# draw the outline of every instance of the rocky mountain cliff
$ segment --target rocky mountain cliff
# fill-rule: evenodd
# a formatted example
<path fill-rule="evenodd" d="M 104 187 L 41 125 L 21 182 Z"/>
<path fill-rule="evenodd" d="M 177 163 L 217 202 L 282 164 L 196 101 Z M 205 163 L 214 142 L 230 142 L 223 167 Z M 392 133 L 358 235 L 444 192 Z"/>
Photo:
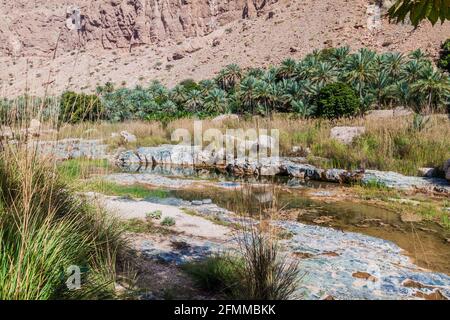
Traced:
<path fill-rule="evenodd" d="M 69 51 L 79 48 L 99 48 L 106 49 L 123 48 L 129 50 L 133 47 L 141 45 L 158 43 L 169 39 L 178 42 L 190 37 L 197 37 L 206 35 L 226 24 L 239 19 L 250 19 L 256 17 L 264 8 L 279 0 L 102 0 L 98 1 L 80 0 L 65 1 L 57 0 L 48 1 L 3 1 L 0 11 L 8 13 L 8 18 L 0 22 L 0 53 L 4 55 L 24 56 L 29 55 L 47 55 L 53 53 L 56 47 L 61 51 Z"/>
<path fill-rule="evenodd" d="M 26 89 L 35 94 L 56 93 L 69 89 L 80 91 L 93 92 L 97 85 L 110 81 L 119 86 L 147 85 L 151 80 L 159 80 L 171 86 L 187 78 L 198 80 L 214 76 L 224 66 L 231 63 L 237 63 L 243 67 L 265 67 L 276 64 L 289 57 L 299 59 L 316 49 L 348 45 L 354 50 L 364 46 L 380 52 L 389 51 L 407 52 L 420 48 L 432 58 L 436 57 L 441 43 L 450 36 L 450 23 L 439 24 L 433 27 L 426 21 L 416 29 L 406 24 L 390 24 L 385 14 L 393 0 L 165 0 L 18 0 L 14 1 L 0 0 L 0 12 L 5 13 L 0 20 L 0 92 L 8 96 L 22 94 Z"/>

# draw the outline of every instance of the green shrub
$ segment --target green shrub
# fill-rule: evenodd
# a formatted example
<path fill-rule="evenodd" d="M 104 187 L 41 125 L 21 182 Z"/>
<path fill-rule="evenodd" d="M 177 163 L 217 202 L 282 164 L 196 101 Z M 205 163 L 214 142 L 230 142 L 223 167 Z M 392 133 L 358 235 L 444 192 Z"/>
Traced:
<path fill-rule="evenodd" d="M 98 96 L 94 95 L 89 95 L 82 93 L 77 93 L 69 91 L 62 94 L 60 102 L 60 122 L 76 123 L 84 121 L 93 121 L 98 120 L 103 118 L 104 109 L 101 101 Z"/>
<path fill-rule="evenodd" d="M 316 115 L 320 117 L 325 117 L 330 119 L 334 119 L 344 117 L 351 117 L 356 115 L 360 109 L 360 102 L 355 91 L 348 85 L 344 83 L 338 82 L 327 85 L 321 89 L 317 97 L 317 106 Z"/>
<path fill-rule="evenodd" d="M 158 220 L 161 219 L 162 215 L 162 214 L 161 210 L 157 210 L 155 211 L 146 213 L 146 218 L 150 219 L 154 219 Z"/>
<path fill-rule="evenodd" d="M 188 263 L 182 266 L 183 270 L 189 274 L 199 286 L 209 291 L 213 291 L 232 296 L 234 289 L 239 285 L 239 267 L 242 267 L 242 261 L 231 256 L 217 255 L 206 258 L 202 261 Z"/>
<path fill-rule="evenodd" d="M 267 300 L 286 300 L 292 297 L 297 288 L 300 277 L 300 269 L 297 261 L 291 261 L 285 256 L 281 254 L 279 245 L 269 236 L 253 228 L 249 230 L 243 230 L 242 236 L 238 238 L 241 253 L 234 255 L 222 255 L 210 257 L 203 261 L 190 263 L 184 266 L 184 270 L 193 277 L 196 282 L 205 289 L 214 291 L 223 294 L 232 299 Z"/>
<path fill-rule="evenodd" d="M 440 56 L 438 63 L 438 65 L 441 69 L 445 71 L 450 72 L 450 39 L 447 39 L 443 44 L 441 49 Z"/>
<path fill-rule="evenodd" d="M 176 223 L 175 219 L 171 217 L 166 217 L 161 221 L 161 225 L 164 226 L 174 226 Z"/>

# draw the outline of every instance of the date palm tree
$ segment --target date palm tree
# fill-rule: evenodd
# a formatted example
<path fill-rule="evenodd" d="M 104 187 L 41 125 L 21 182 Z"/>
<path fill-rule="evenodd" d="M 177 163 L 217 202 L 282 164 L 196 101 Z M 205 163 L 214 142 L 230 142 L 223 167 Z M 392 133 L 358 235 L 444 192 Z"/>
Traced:
<path fill-rule="evenodd" d="M 445 20 L 450 20 L 450 2 L 447 0 L 397 0 L 395 4 L 388 10 L 389 17 L 397 22 L 404 22 L 407 16 L 416 28 L 420 22 L 427 19 L 434 25 L 439 19 L 443 24 Z"/>
<path fill-rule="evenodd" d="M 418 60 L 411 60 L 403 66 L 403 72 L 401 78 L 401 79 L 406 81 L 410 84 L 411 84 L 417 81 L 420 77 L 421 73 L 424 68 L 426 64 L 423 63 Z"/>
<path fill-rule="evenodd" d="M 205 95 L 210 91 L 217 88 L 217 87 L 216 83 L 213 80 L 207 79 L 199 82 L 199 87 L 201 92 Z"/>
<path fill-rule="evenodd" d="M 391 83 L 392 82 L 390 77 L 387 71 L 383 70 L 379 72 L 378 72 L 376 77 L 372 83 L 371 84 L 369 92 L 373 95 L 379 109 L 381 109 L 386 100 L 386 99 L 388 95 L 387 89 Z"/>
<path fill-rule="evenodd" d="M 315 113 L 316 107 L 313 105 L 307 105 L 304 101 L 300 100 L 296 100 L 298 101 L 292 101 L 292 108 L 294 113 L 299 116 L 303 118 L 306 118 L 311 116 Z"/>
<path fill-rule="evenodd" d="M 427 57 L 427 56 L 421 49 L 417 49 L 408 54 L 408 58 L 411 60 L 413 60 L 419 62 L 428 62 Z"/>
<path fill-rule="evenodd" d="M 314 69 L 311 74 L 310 79 L 312 84 L 316 85 L 320 88 L 326 85 L 327 84 L 334 82 L 337 80 L 337 73 L 333 66 L 329 63 L 325 62 L 319 62 Z"/>
<path fill-rule="evenodd" d="M 403 54 L 399 53 L 388 53 L 383 55 L 382 54 L 381 61 L 382 65 L 382 69 L 386 72 L 386 74 L 395 79 L 398 79 L 402 73 L 403 69 L 404 62 L 404 58 Z"/>
<path fill-rule="evenodd" d="M 189 111 L 190 110 L 192 112 L 196 112 L 200 111 L 200 108 L 203 104 L 203 94 L 198 90 L 193 90 L 188 93 L 187 101 L 186 99 L 186 105 Z"/>
<path fill-rule="evenodd" d="M 223 113 L 226 111 L 227 107 L 227 100 L 225 91 L 217 88 L 212 90 L 211 90 L 205 98 L 204 103 L 204 105 L 205 111 L 211 114 Z"/>
<path fill-rule="evenodd" d="M 264 114 L 268 115 L 271 113 L 270 112 L 269 108 L 272 97 L 271 85 L 265 81 L 261 80 L 258 80 L 256 84 L 254 92 L 255 93 L 255 97 L 258 102 L 259 106 L 262 110 Z"/>
<path fill-rule="evenodd" d="M 330 57 L 330 61 L 335 68 L 341 68 L 346 65 L 345 64 L 350 52 L 350 48 L 347 46 L 343 47 L 340 47 L 333 50 Z"/>
<path fill-rule="evenodd" d="M 217 78 L 217 82 L 218 82 L 222 89 L 227 91 L 230 90 L 236 86 L 239 82 L 242 77 L 242 71 L 240 67 L 236 64 L 232 64 L 225 67 L 225 69 L 222 69 L 219 74 Z"/>
<path fill-rule="evenodd" d="M 303 96 L 303 94 L 301 90 L 301 88 L 298 82 L 291 79 L 288 80 L 284 79 L 283 81 L 279 83 L 279 90 L 281 94 L 280 100 L 283 104 L 288 105 L 290 105 L 292 101 L 296 100 L 300 100 Z"/>
<path fill-rule="evenodd" d="M 386 88 L 386 98 L 391 100 L 402 106 L 407 106 L 412 107 L 416 110 L 416 105 L 418 105 L 417 99 L 414 99 L 414 96 L 410 86 L 406 81 L 400 81 L 392 84 Z"/>
<path fill-rule="evenodd" d="M 438 109 L 443 108 L 448 101 L 450 94 L 450 79 L 446 75 L 430 66 L 426 66 L 420 73 L 420 78 L 418 81 L 411 85 L 411 90 L 416 94 L 423 97 L 426 102 L 424 113 L 430 113 L 434 110 Z"/>
<path fill-rule="evenodd" d="M 290 58 L 283 61 L 282 62 L 277 72 L 277 75 L 278 79 L 288 79 L 293 77 L 295 72 L 296 64 L 297 64 L 295 60 Z"/>
<path fill-rule="evenodd" d="M 187 93 L 183 85 L 177 85 L 171 90 L 169 95 L 170 99 L 176 103 L 181 105 L 185 103 L 187 99 Z"/>
<path fill-rule="evenodd" d="M 250 68 L 247 73 L 247 77 L 254 77 L 256 79 L 260 79 L 264 76 L 265 72 L 263 69 L 259 68 Z"/>
<path fill-rule="evenodd" d="M 351 84 L 356 88 L 359 93 L 360 98 L 364 97 L 363 96 L 363 91 L 371 82 L 375 80 L 376 76 L 376 52 L 363 48 L 358 53 L 351 55 L 348 59 L 345 67 L 346 73 L 345 78 L 347 82 Z"/>
<path fill-rule="evenodd" d="M 257 101 L 256 103 L 255 89 L 257 84 L 257 80 L 252 76 L 249 76 L 242 80 L 240 84 L 240 98 L 244 107 L 245 108 L 249 108 L 252 115 L 254 112 L 254 106 L 255 108 Z"/>

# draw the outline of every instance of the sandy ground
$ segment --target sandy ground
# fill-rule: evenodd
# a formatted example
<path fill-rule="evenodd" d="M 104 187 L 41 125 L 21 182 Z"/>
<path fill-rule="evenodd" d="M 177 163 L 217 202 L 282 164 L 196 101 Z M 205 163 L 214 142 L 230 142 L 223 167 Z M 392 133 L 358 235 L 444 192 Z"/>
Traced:
<path fill-rule="evenodd" d="M 179 208 L 174 206 L 153 203 L 143 200 L 125 199 L 118 197 L 104 197 L 101 201 L 105 208 L 122 219 L 131 219 L 136 218 L 141 219 L 145 219 L 147 214 L 155 211 L 160 210 L 162 214 L 161 220 L 167 217 L 175 219 L 176 223 L 171 229 L 177 232 L 182 232 L 184 235 L 192 237 L 208 238 L 212 241 L 222 241 L 227 239 L 230 235 L 231 230 L 223 226 L 215 224 L 210 221 L 197 216 L 189 215 Z"/>

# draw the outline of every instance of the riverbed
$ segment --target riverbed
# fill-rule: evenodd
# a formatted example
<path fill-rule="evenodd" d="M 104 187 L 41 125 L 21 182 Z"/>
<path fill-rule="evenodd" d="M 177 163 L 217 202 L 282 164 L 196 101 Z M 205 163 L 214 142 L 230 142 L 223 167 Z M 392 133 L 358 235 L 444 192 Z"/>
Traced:
<path fill-rule="evenodd" d="M 149 203 L 162 203 L 198 211 L 204 216 L 212 215 L 215 220 L 228 223 L 236 221 L 232 217 L 247 217 L 257 220 L 268 220 L 283 231 L 280 242 L 291 257 L 301 260 L 301 266 L 304 271 L 296 299 L 320 299 L 326 294 L 338 299 L 396 299 L 450 296 L 450 254 L 449 231 L 438 223 L 422 219 L 415 221 L 405 221 L 398 212 L 381 207 L 369 201 L 343 201 L 338 198 L 346 188 L 337 184 L 307 181 L 284 177 L 245 177 L 237 178 L 220 171 L 168 166 L 164 167 L 146 168 L 124 172 L 119 169 L 103 178 L 121 184 L 137 184 L 150 189 L 159 188 L 169 191 L 164 198 L 143 199 Z"/>

